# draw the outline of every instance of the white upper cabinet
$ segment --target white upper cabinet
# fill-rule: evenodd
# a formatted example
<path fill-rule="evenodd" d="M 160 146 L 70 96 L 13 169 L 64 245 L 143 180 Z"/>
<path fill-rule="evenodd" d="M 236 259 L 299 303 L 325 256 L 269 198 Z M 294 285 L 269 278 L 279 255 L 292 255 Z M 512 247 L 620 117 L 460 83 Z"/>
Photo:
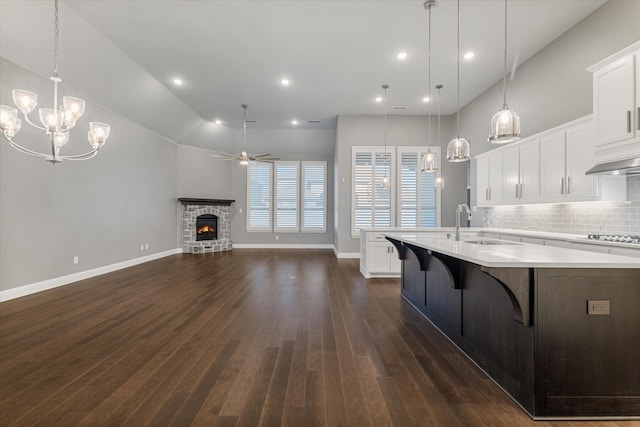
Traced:
<path fill-rule="evenodd" d="M 593 75 L 593 106 L 595 122 L 595 161 L 610 161 L 632 157 L 640 154 L 640 42 L 636 43 L 589 68 Z"/>
<path fill-rule="evenodd" d="M 540 195 L 540 143 L 538 139 L 534 139 L 504 149 L 502 156 L 503 168 L 503 187 L 504 195 L 503 199 L 505 203 L 529 203 L 538 202 Z"/>
<path fill-rule="evenodd" d="M 478 205 L 483 206 L 489 206 L 501 204 L 503 201 L 503 160 L 501 151 L 497 151 L 477 158 L 477 178 L 476 182 L 477 200 Z"/>
<path fill-rule="evenodd" d="M 477 156 L 477 205 L 482 206 L 490 206 L 512 204 L 545 203 L 563 203 L 583 201 L 624 201 L 626 197 L 626 177 L 585 175 L 585 172 L 594 165 L 594 157 L 593 150 L 595 137 L 592 116 L 588 116 L 511 144 L 495 149 Z"/>

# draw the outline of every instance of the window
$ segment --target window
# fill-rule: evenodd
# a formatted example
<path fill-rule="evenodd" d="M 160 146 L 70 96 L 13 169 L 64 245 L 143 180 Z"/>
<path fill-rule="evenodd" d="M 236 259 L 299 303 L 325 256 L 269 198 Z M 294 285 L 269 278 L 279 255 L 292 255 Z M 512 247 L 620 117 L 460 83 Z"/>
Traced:
<path fill-rule="evenodd" d="M 439 192 L 434 188 L 436 173 L 422 173 L 421 168 L 421 161 L 423 156 L 427 151 L 427 147 L 398 147 L 398 153 L 400 170 L 399 175 L 399 200 L 398 205 L 401 228 L 434 227 L 439 226 Z M 440 147 L 431 147 L 431 151 L 436 154 L 438 161 L 437 167 L 440 168 Z"/>
<path fill-rule="evenodd" d="M 279 161 L 275 163 L 275 219 L 274 230 L 279 231 L 298 231 L 298 188 L 299 162 Z"/>
<path fill-rule="evenodd" d="M 384 149 L 380 147 L 352 147 L 352 176 L 353 187 L 352 196 L 352 236 L 357 237 L 361 228 L 384 227 L 391 227 L 395 220 L 393 206 L 394 189 L 393 180 L 391 188 L 383 188 L 381 183 L 384 175 L 394 176 L 394 157 L 393 148 L 385 153 Z"/>
<path fill-rule="evenodd" d="M 271 207 L 272 203 L 271 198 L 272 190 L 272 165 L 267 163 L 257 163 L 247 165 L 248 183 L 248 196 L 247 231 L 271 231 Z"/>
<path fill-rule="evenodd" d="M 326 202 L 327 180 L 327 163 L 323 161 L 278 161 L 273 164 L 267 163 L 248 164 L 247 175 L 248 187 L 247 192 L 248 196 L 247 231 L 317 232 L 326 233 Z"/>
<path fill-rule="evenodd" d="M 301 230 L 304 232 L 326 232 L 326 177 L 327 171 L 326 162 L 320 161 L 304 161 L 301 163 L 302 171 L 302 221 Z"/>

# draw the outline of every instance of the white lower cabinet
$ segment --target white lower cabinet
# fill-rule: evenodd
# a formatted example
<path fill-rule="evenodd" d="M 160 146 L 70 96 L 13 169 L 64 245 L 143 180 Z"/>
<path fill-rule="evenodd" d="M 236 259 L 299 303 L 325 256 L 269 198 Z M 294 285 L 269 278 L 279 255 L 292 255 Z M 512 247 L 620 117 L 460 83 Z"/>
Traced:
<path fill-rule="evenodd" d="M 386 231 L 369 231 L 361 230 L 360 240 L 361 238 L 360 270 L 365 278 L 382 277 L 400 277 L 401 271 L 401 261 L 398 256 L 397 250 L 390 242 L 385 239 L 383 233 Z"/>

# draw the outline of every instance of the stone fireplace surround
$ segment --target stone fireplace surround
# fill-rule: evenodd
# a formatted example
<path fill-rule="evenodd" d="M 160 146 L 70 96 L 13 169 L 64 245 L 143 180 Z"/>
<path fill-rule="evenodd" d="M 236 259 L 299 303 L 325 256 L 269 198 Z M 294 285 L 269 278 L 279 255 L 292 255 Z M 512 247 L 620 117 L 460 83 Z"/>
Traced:
<path fill-rule="evenodd" d="M 206 253 L 226 251 L 232 250 L 232 243 L 230 239 L 230 219 L 231 212 L 230 205 L 236 200 L 190 198 L 181 198 L 177 199 L 182 203 L 183 243 L 183 253 Z M 196 221 L 197 217 L 205 214 L 216 215 L 218 218 L 218 240 L 196 240 Z"/>

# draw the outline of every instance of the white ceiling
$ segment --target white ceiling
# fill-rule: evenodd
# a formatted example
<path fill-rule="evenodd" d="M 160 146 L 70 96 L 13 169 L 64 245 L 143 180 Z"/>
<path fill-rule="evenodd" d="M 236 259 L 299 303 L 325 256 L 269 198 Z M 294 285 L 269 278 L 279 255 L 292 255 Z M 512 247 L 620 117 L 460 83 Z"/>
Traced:
<path fill-rule="evenodd" d="M 299 119 L 302 128 L 333 128 L 337 114 L 383 114 L 383 107 L 373 101 L 383 83 L 389 84 L 388 106 L 406 106 L 407 111 L 390 110 L 390 114 L 426 114 L 426 106 L 420 101 L 427 94 L 427 13 L 421 0 L 244 0 L 240 1 L 164 0 L 69 0 L 61 3 L 61 75 L 71 87 L 79 88 L 91 99 L 130 117 L 170 139 L 181 142 L 202 120 L 222 119 L 226 126 L 240 127 L 243 102 L 249 104 L 249 119 L 258 121 L 253 127 L 274 129 L 291 128 L 290 120 Z M 472 61 L 461 61 L 460 101 L 463 106 L 502 78 L 503 0 L 461 0 L 461 54 L 469 50 L 476 52 Z M 509 63 L 521 64 L 604 3 L 600 0 L 509 0 Z M 52 2 L 0 0 L 0 55 L 44 76 L 50 74 Z M 432 85 L 443 83 L 441 104 L 444 115 L 456 111 L 456 0 L 439 0 L 432 12 Z M 43 22 L 43 29 L 23 38 L 26 25 Z M 403 63 L 395 59 L 400 50 L 410 55 Z M 292 81 L 286 89 L 278 83 L 284 75 Z M 171 82 L 177 75 L 186 82 L 177 88 Z M 320 124 L 307 124 L 308 120 L 320 120 Z"/>

